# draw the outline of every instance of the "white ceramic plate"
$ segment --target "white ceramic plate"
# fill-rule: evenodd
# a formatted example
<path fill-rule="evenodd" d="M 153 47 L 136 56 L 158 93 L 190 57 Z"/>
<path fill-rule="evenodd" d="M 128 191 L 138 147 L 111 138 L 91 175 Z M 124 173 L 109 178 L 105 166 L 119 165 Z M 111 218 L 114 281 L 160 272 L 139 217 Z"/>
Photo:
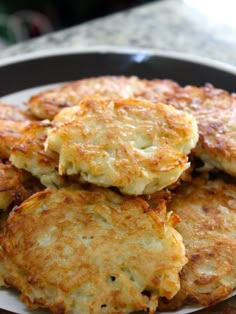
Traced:
<path fill-rule="evenodd" d="M 146 50 L 137 50 L 103 47 L 94 47 L 94 48 L 83 50 L 72 50 L 49 51 L 25 55 L 14 58 L 5 59 L 0 62 L 0 100 L 20 106 L 25 101 L 32 95 L 45 88 L 56 84 L 81 78 L 102 75 L 136 75 L 143 78 L 168 78 L 176 81 L 181 84 L 189 84 L 202 85 L 208 82 L 232 92 L 236 90 L 236 69 L 228 65 L 195 57 L 172 53 Z M 32 313 L 19 301 L 17 293 L 13 292 L 9 289 L 2 289 L 0 292 L 0 308 L 16 313 L 25 314 Z M 181 314 L 188 313 L 199 310 L 199 308 L 191 307 L 187 307 L 175 313 Z M 49 313 L 45 310 L 32 311 L 35 314 L 44 314 Z M 222 307 L 219 313 L 224 313 L 230 301 L 227 301 L 226 305 Z M 206 313 L 215 313 L 215 309 L 208 309 Z M 235 296 L 231 298 L 235 303 Z M 204 313 L 204 310 L 198 313 Z"/>

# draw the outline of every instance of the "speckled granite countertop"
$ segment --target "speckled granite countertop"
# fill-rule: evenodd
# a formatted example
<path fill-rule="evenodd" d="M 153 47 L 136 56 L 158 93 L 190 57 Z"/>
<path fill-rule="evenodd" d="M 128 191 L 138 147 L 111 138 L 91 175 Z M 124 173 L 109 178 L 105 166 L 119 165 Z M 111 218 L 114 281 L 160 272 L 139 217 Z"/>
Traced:
<path fill-rule="evenodd" d="M 35 51 L 53 48 L 68 47 L 77 48 L 84 47 L 88 47 L 100 45 L 121 46 L 136 48 L 153 48 L 158 50 L 184 52 L 193 55 L 201 56 L 225 62 L 236 65 L 236 26 L 234 23 L 234 19 L 230 20 L 230 13 L 233 9 L 229 8 L 224 14 L 228 20 L 222 20 L 222 15 L 218 14 L 222 8 L 218 5 L 213 13 L 211 7 L 206 5 L 208 1 L 198 1 L 186 0 L 163 0 L 154 2 L 102 18 L 97 19 L 62 31 L 52 33 L 35 40 L 31 40 L 3 49 L 0 53 L 0 58 Z M 199 3 L 204 2 L 204 10 L 201 10 Z"/>

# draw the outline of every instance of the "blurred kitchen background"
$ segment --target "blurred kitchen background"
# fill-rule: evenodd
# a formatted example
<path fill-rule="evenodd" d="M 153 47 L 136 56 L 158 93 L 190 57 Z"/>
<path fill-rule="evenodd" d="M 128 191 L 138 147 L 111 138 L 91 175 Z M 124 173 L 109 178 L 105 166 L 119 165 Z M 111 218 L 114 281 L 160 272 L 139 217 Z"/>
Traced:
<path fill-rule="evenodd" d="M 159 0 L 0 0 L 0 48 L 8 46 L 28 39 L 37 37 L 50 32 L 59 30 L 88 21 L 95 18 L 100 17 L 149 2 L 157 1 Z"/>

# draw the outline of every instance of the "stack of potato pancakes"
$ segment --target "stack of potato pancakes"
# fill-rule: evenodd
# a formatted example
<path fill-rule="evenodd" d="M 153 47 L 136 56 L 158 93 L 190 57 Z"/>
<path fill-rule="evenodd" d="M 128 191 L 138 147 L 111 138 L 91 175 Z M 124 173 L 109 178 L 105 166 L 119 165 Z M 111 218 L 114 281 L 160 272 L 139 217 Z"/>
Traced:
<path fill-rule="evenodd" d="M 154 312 L 179 309 L 187 304 L 208 306 L 219 302 L 231 294 L 236 284 L 236 96 L 209 84 L 203 87 L 189 86 L 182 87 L 173 81 L 156 79 L 149 80 L 136 77 L 112 76 L 104 76 L 67 83 L 35 95 L 26 102 L 24 110 L 8 104 L 0 103 L 0 193 L 1 223 L 0 279 L 2 287 L 16 288 L 20 293 L 20 298 L 30 309 L 45 308 L 56 314 L 67 314 L 131 313 L 137 311 Z"/>

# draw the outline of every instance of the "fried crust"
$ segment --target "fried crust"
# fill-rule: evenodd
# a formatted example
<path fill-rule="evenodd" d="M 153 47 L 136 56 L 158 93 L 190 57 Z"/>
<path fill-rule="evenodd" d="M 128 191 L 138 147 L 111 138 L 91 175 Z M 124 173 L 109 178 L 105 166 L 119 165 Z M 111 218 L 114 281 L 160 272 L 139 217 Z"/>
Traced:
<path fill-rule="evenodd" d="M 110 99 L 129 98 L 133 97 L 137 98 L 146 99 L 155 102 L 160 102 L 171 93 L 178 87 L 178 84 L 169 80 L 149 80 L 143 79 L 133 76 L 129 77 L 121 76 L 98 76 L 100 77 L 95 77 L 83 79 L 67 83 L 55 88 L 49 89 L 31 97 L 26 103 L 31 113 L 40 119 L 53 119 L 56 114 L 62 109 L 68 107 L 78 105 L 81 100 L 85 97 L 95 95 Z"/>
<path fill-rule="evenodd" d="M 22 111 L 19 107 L 1 102 L 0 103 L 0 120 L 6 120 L 19 121 L 23 121 L 27 120 L 26 116 L 23 110 Z"/>
<path fill-rule="evenodd" d="M 45 153 L 44 145 L 47 135 L 48 130 L 51 126 L 51 122 L 44 120 L 46 121 L 36 121 L 32 122 L 25 127 L 22 132 L 21 140 L 16 143 L 12 148 L 10 157 L 10 161 L 19 169 L 24 169 L 31 173 L 40 180 L 43 185 L 47 187 L 60 186 L 66 185 L 64 179 L 59 175 L 57 170 L 58 166 L 58 154 L 49 150 Z"/>
<path fill-rule="evenodd" d="M 169 103 L 179 109 L 181 109 L 193 114 L 197 121 L 199 132 L 199 141 L 194 151 L 196 155 L 204 161 L 208 166 L 217 168 L 224 171 L 233 176 L 236 176 L 236 94 L 231 94 L 224 90 L 216 88 L 210 84 L 206 84 L 204 87 L 188 86 L 177 91 L 173 97 L 169 99 Z"/>
<path fill-rule="evenodd" d="M 59 154 L 59 174 L 75 175 L 80 174 L 84 181 L 106 187 L 113 186 L 119 188 L 122 193 L 136 195 L 153 193 L 177 181 L 179 177 L 189 166 L 187 155 L 196 144 L 198 136 L 196 123 L 193 117 L 164 104 L 155 104 L 143 100 L 129 99 L 114 101 L 94 97 L 84 99 L 78 106 L 62 110 L 55 118 L 53 122 L 54 128 L 49 130 L 46 142 L 46 148 Z"/>
<path fill-rule="evenodd" d="M 18 205 L 26 199 L 35 192 L 40 190 L 43 188 L 36 179 L 31 177 L 31 175 L 22 170 L 16 168 L 10 163 L 4 163 L 0 162 L 0 211 L 9 211 L 16 205 Z"/>
<path fill-rule="evenodd" d="M 168 206 L 168 209 L 176 214 L 180 217 L 181 222 L 176 225 L 176 230 L 183 236 L 188 262 L 184 267 L 180 273 L 181 283 L 181 289 L 171 302 L 162 300 L 160 304 L 160 309 L 179 309 L 185 304 L 199 304 L 205 306 L 209 306 L 221 301 L 228 296 L 236 286 L 236 258 L 235 254 L 236 250 L 236 185 L 232 184 L 226 183 L 219 179 L 209 180 L 206 174 L 195 178 L 191 184 L 185 184 L 181 188 L 177 189 L 176 194 Z"/>
<path fill-rule="evenodd" d="M 9 162 L 0 162 L 0 286 L 7 286 L 3 279 L 4 274 L 6 274 L 6 270 L 4 266 L 3 259 L 3 254 L 1 246 L 1 242 L 9 212 L 17 205 L 19 205 L 25 200 L 33 194 L 43 189 L 42 185 L 40 184 L 38 180 L 25 171 L 16 168 Z"/>
<path fill-rule="evenodd" d="M 16 106 L 0 102 L 0 159 L 8 159 L 10 154 L 11 147 L 15 145 L 21 138 L 21 131 L 28 123 L 33 118 L 25 111 Z"/>
<path fill-rule="evenodd" d="M 4 276 L 6 276 L 7 272 L 4 265 L 4 260 L 2 248 L 1 246 L 4 232 L 7 219 L 8 219 L 8 213 L 6 212 L 0 211 L 0 287 L 6 287 L 7 285 L 4 280 Z"/>
<path fill-rule="evenodd" d="M 112 76 L 100 76 L 102 77 L 88 78 L 68 83 L 53 89 L 44 91 L 32 97 L 26 104 L 36 117 L 52 119 L 63 108 L 78 105 L 81 99 L 86 96 L 93 95 L 98 95 L 112 99 L 126 98 L 132 97 L 149 100 L 153 102 L 162 102 L 172 105 L 176 108 L 186 111 L 194 115 L 197 120 L 199 128 L 199 141 L 195 151 L 197 156 L 209 165 L 225 171 L 231 175 L 236 176 L 236 132 L 235 128 L 236 114 L 236 99 L 235 95 L 221 89 L 214 88 L 212 85 L 208 84 L 202 87 L 192 86 L 181 87 L 176 82 L 169 80 L 152 80 L 140 79 L 136 77 Z"/>
<path fill-rule="evenodd" d="M 18 121 L 22 121 L 34 119 L 24 110 L 19 108 L 18 106 L 0 102 L 0 120 L 5 120 Z"/>
<path fill-rule="evenodd" d="M 4 278 L 7 284 L 17 288 L 21 291 L 21 298 L 30 308 L 43 307 L 49 308 L 54 314 L 69 313 L 128 313 L 135 311 L 149 309 L 149 313 L 154 313 L 160 296 L 172 298 L 179 289 L 179 278 L 178 273 L 186 262 L 185 251 L 181 236 L 173 227 L 175 216 L 166 215 L 164 200 L 160 201 L 159 207 L 151 208 L 145 201 L 138 197 L 122 196 L 107 189 L 99 188 L 83 189 L 77 186 L 72 186 L 57 190 L 49 189 L 34 195 L 11 213 L 7 223 L 2 245 L 5 259 L 4 264 L 8 272 Z"/>
<path fill-rule="evenodd" d="M 24 127 L 30 122 L 28 121 L 18 121 L 4 120 L 0 120 L 0 159 L 8 159 L 10 155 L 11 149 L 15 144 L 19 142 L 22 136 L 21 132 Z"/>

